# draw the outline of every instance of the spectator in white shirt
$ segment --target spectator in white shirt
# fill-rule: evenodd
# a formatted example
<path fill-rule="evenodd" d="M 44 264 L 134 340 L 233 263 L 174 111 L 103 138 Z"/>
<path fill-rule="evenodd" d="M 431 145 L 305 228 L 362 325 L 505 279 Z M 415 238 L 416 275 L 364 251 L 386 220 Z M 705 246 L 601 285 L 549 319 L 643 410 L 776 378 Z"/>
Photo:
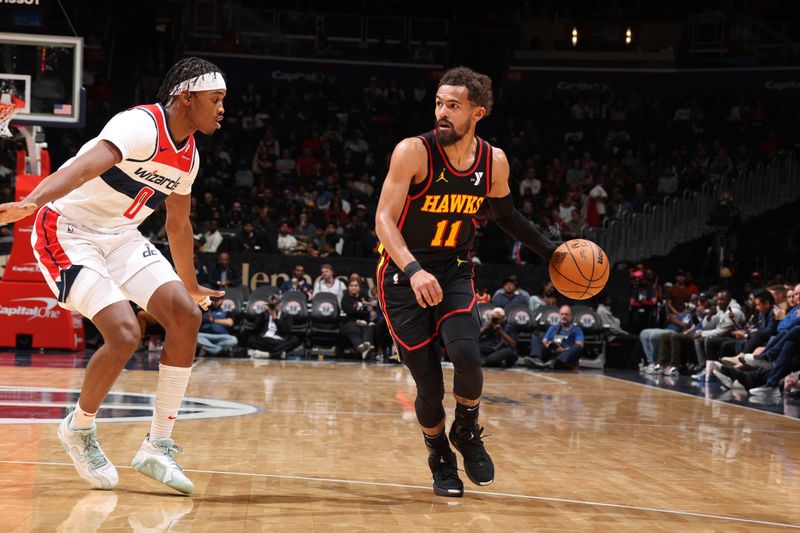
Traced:
<path fill-rule="evenodd" d="M 530 167 L 527 171 L 525 179 L 520 183 L 519 190 L 520 196 L 527 196 L 528 193 L 534 196 L 538 195 L 541 190 L 541 181 L 536 178 L 536 173 L 534 168 Z"/>
<path fill-rule="evenodd" d="M 218 229 L 218 218 L 212 218 L 209 222 L 209 226 L 208 231 L 204 232 L 204 243 L 201 247 L 199 251 L 215 253 L 223 241 L 223 237 Z"/>
<path fill-rule="evenodd" d="M 332 264 L 321 264 L 320 271 L 320 276 L 314 284 L 313 295 L 324 292 L 335 294 L 340 304 L 342 297 L 346 291 L 346 287 L 343 281 L 335 277 Z"/>
<path fill-rule="evenodd" d="M 289 226 L 287 222 L 284 221 L 280 223 L 278 231 L 277 246 L 280 252 L 287 255 L 295 253 L 300 244 L 295 237 L 291 235 Z"/>

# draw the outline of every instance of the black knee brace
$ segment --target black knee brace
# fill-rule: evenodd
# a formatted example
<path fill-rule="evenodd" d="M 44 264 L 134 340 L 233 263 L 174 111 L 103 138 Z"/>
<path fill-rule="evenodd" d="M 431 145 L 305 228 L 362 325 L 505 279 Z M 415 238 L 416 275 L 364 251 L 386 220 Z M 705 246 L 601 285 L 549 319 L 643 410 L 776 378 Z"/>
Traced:
<path fill-rule="evenodd" d="M 474 309 L 472 314 L 459 314 L 449 317 L 441 324 L 440 329 L 447 353 L 454 366 L 455 374 L 453 392 L 458 396 L 470 400 L 478 399 L 481 395 L 483 382 L 483 377 L 480 364 L 479 333 L 479 324 Z"/>
<path fill-rule="evenodd" d="M 434 428 L 446 417 L 443 406 L 444 388 L 441 364 L 432 342 L 425 346 L 413 351 L 409 351 L 399 347 L 403 361 L 408 368 L 414 379 L 417 387 L 417 396 L 415 402 L 416 415 L 421 426 L 428 428 Z"/>
<path fill-rule="evenodd" d="M 434 428 L 445 418 L 445 412 L 443 407 L 444 387 L 443 383 L 440 379 L 437 386 L 432 383 L 428 385 L 417 384 L 417 396 L 415 402 L 415 409 L 419 424 L 426 428 Z"/>

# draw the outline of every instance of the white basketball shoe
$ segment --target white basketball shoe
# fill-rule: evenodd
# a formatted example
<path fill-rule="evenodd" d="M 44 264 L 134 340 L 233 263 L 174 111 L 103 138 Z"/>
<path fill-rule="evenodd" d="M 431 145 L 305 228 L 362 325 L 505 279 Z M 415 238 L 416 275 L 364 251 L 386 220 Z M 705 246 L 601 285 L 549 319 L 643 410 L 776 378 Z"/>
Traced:
<path fill-rule="evenodd" d="M 150 441 L 148 434 L 131 463 L 132 467 L 143 474 L 172 488 L 187 495 L 194 491 L 194 485 L 186 476 L 173 457 L 173 453 L 183 451 L 171 438 L 166 438 Z"/>
<path fill-rule="evenodd" d="M 57 435 L 63 447 L 70 457 L 80 476 L 86 480 L 95 488 L 108 490 L 114 488 L 120 480 L 116 469 L 106 456 L 96 439 L 96 424 L 89 429 L 81 430 L 73 430 L 69 426 L 74 415 L 72 411 L 58 426 Z"/>

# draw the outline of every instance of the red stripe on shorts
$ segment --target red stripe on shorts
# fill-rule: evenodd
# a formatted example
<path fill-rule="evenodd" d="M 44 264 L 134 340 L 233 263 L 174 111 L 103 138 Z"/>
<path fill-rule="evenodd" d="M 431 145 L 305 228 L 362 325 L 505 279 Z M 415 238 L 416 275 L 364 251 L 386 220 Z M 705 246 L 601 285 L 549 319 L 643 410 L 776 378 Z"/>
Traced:
<path fill-rule="evenodd" d="M 66 254 L 58 239 L 57 230 L 57 225 L 60 214 L 52 210 L 49 210 L 45 224 L 45 231 L 50 249 L 53 254 L 57 266 L 63 270 L 69 268 L 72 264 Z"/>
<path fill-rule="evenodd" d="M 46 207 L 39 212 L 36 221 L 36 229 L 37 235 L 36 250 L 39 255 L 39 259 L 50 275 L 53 281 L 58 282 L 60 279 L 60 271 L 65 270 L 72 265 L 63 248 L 58 240 L 57 231 L 57 225 L 60 214 Z"/>

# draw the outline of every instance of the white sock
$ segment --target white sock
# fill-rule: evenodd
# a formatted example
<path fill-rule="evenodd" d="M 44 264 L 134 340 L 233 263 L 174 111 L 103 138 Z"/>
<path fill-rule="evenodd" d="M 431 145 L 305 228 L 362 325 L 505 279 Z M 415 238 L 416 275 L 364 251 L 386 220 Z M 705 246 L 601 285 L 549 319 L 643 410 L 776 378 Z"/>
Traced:
<path fill-rule="evenodd" d="M 151 441 L 170 437 L 177 417 L 178 412 L 188 384 L 191 372 L 191 367 L 177 367 L 160 364 L 157 390 L 154 405 L 154 410 L 149 439 Z"/>
<path fill-rule="evenodd" d="M 80 407 L 80 403 L 78 401 L 72 419 L 69 425 L 70 429 L 77 430 L 90 429 L 94 424 L 96 413 L 87 413 Z"/>

